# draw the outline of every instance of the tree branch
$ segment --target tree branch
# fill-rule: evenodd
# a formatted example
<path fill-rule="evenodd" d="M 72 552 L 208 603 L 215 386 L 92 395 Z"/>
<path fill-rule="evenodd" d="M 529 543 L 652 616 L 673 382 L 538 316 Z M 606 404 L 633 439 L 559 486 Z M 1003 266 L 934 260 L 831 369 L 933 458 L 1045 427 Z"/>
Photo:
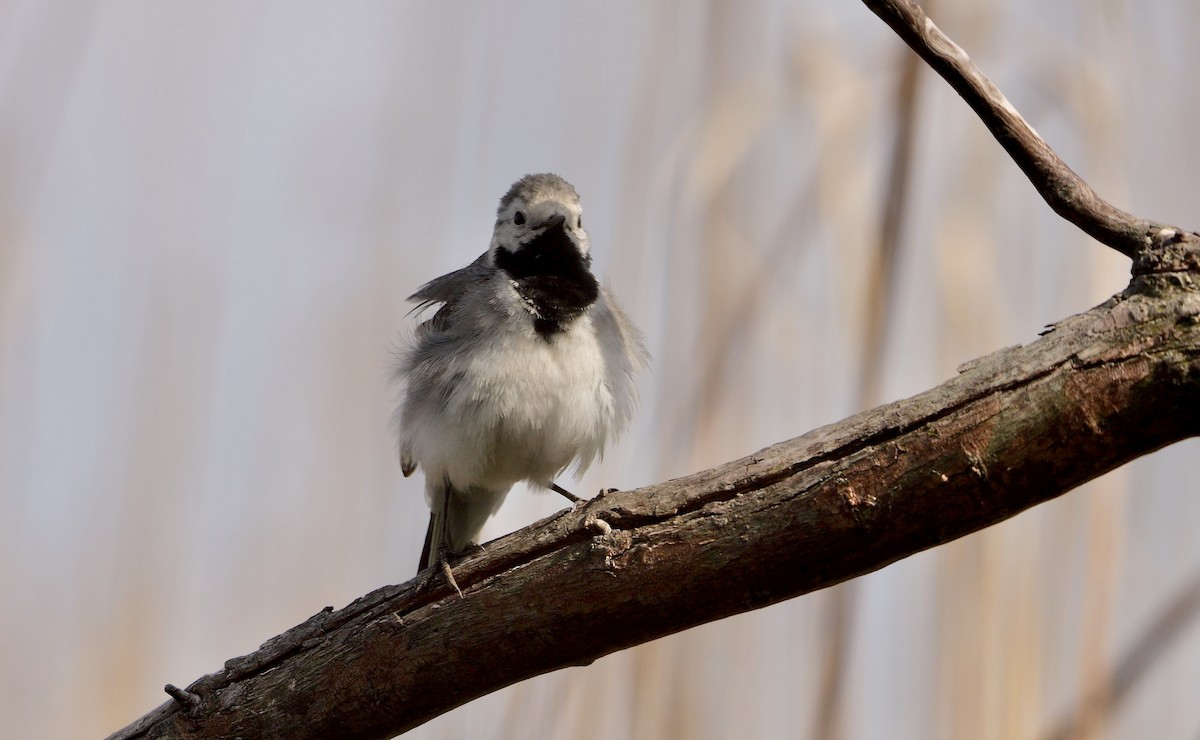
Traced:
<path fill-rule="evenodd" d="M 335 612 L 332 607 L 182 690 L 171 686 L 171 700 L 111 737 L 116 738 L 227 738 L 256 736 L 382 738 L 407 730 L 472 699 L 526 678 L 598 657 L 702 623 L 775 603 L 882 568 L 901 558 L 994 524 L 1164 445 L 1200 433 L 1200 240 L 1194 234 L 1137 219 L 1107 204 L 1061 162 L 956 46 L 911 3 L 865 0 L 969 101 L 1055 210 L 1110 246 L 1135 257 L 1134 280 L 1124 293 L 1089 311 L 1059 323 L 1030 345 L 1003 350 L 966 365 L 955 378 L 914 398 L 877 408 L 713 469 L 643 489 L 604 495 L 498 540 L 454 569 L 463 600 L 439 582 L 421 593 L 411 583 L 380 589 Z"/>
<path fill-rule="evenodd" d="M 993 83 L 971 60 L 964 50 L 942 32 L 913 0 L 863 0 L 866 5 L 887 24 L 958 93 L 976 113 L 1054 211 L 1100 242 L 1132 258 L 1171 234 L 1162 231 L 1180 231 L 1159 223 L 1139 218 L 1117 208 L 1103 199 L 1051 149 Z"/>

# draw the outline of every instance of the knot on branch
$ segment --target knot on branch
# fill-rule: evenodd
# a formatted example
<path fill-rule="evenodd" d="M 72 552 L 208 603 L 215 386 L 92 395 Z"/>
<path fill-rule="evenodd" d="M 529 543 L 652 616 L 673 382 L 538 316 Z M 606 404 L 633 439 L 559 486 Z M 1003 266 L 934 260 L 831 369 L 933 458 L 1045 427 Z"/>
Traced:
<path fill-rule="evenodd" d="M 1200 234 L 1179 229 L 1175 227 L 1156 225 L 1146 232 L 1146 246 L 1138 251 L 1133 260 L 1132 273 L 1135 278 L 1140 276 L 1176 272 L 1200 273 Z"/>

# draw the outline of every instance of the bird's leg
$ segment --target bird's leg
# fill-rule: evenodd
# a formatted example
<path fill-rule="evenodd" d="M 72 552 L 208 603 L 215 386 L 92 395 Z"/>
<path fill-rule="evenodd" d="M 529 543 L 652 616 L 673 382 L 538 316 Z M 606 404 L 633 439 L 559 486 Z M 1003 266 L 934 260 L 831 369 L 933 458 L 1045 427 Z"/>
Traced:
<path fill-rule="evenodd" d="M 557 483 L 551 482 L 549 489 L 561 495 L 569 500 L 573 503 L 578 503 L 584 500 L 558 485 Z"/>
<path fill-rule="evenodd" d="M 427 533 L 425 545 L 422 555 L 422 560 L 428 556 L 430 548 L 436 543 L 437 551 L 434 563 L 437 567 L 426 568 L 425 573 L 418 584 L 416 589 L 418 593 L 426 589 L 431 583 L 435 573 L 440 572 L 444 577 L 446 581 L 456 592 L 461 599 L 463 595 L 454 577 L 449 561 L 450 554 L 445 544 L 447 542 L 446 525 L 450 501 L 450 487 L 448 483 L 443 486 L 440 517 L 435 515 L 431 517 L 430 527 Z M 440 528 L 436 532 L 435 527 Z"/>

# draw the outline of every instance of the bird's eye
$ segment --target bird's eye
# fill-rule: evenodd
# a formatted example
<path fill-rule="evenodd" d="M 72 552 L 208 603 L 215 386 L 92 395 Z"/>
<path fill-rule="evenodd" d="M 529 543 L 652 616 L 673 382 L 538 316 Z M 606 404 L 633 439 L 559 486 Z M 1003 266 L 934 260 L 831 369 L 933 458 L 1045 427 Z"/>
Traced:
<path fill-rule="evenodd" d="M 581 215 L 577 217 L 577 223 L 576 228 L 581 229 L 582 229 L 582 219 Z"/>
<path fill-rule="evenodd" d="M 513 223 L 518 226 L 524 225 L 526 222 L 526 217 L 523 211 L 519 210 L 514 213 L 513 219 Z"/>

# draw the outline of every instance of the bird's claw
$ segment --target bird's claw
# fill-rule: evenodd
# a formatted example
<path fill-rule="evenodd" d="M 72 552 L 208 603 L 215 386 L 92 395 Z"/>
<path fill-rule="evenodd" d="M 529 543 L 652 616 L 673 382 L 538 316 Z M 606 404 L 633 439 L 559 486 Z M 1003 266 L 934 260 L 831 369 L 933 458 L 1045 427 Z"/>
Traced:
<path fill-rule="evenodd" d="M 416 587 L 416 592 L 420 593 L 430 587 L 436 575 L 440 574 L 445 579 L 446 583 L 454 589 L 460 599 L 464 598 L 463 593 L 455 578 L 449 561 L 450 553 L 443 549 L 439 554 L 438 559 L 434 566 L 425 569 Z M 472 543 L 465 550 L 472 546 L 482 551 L 482 546 Z"/>

